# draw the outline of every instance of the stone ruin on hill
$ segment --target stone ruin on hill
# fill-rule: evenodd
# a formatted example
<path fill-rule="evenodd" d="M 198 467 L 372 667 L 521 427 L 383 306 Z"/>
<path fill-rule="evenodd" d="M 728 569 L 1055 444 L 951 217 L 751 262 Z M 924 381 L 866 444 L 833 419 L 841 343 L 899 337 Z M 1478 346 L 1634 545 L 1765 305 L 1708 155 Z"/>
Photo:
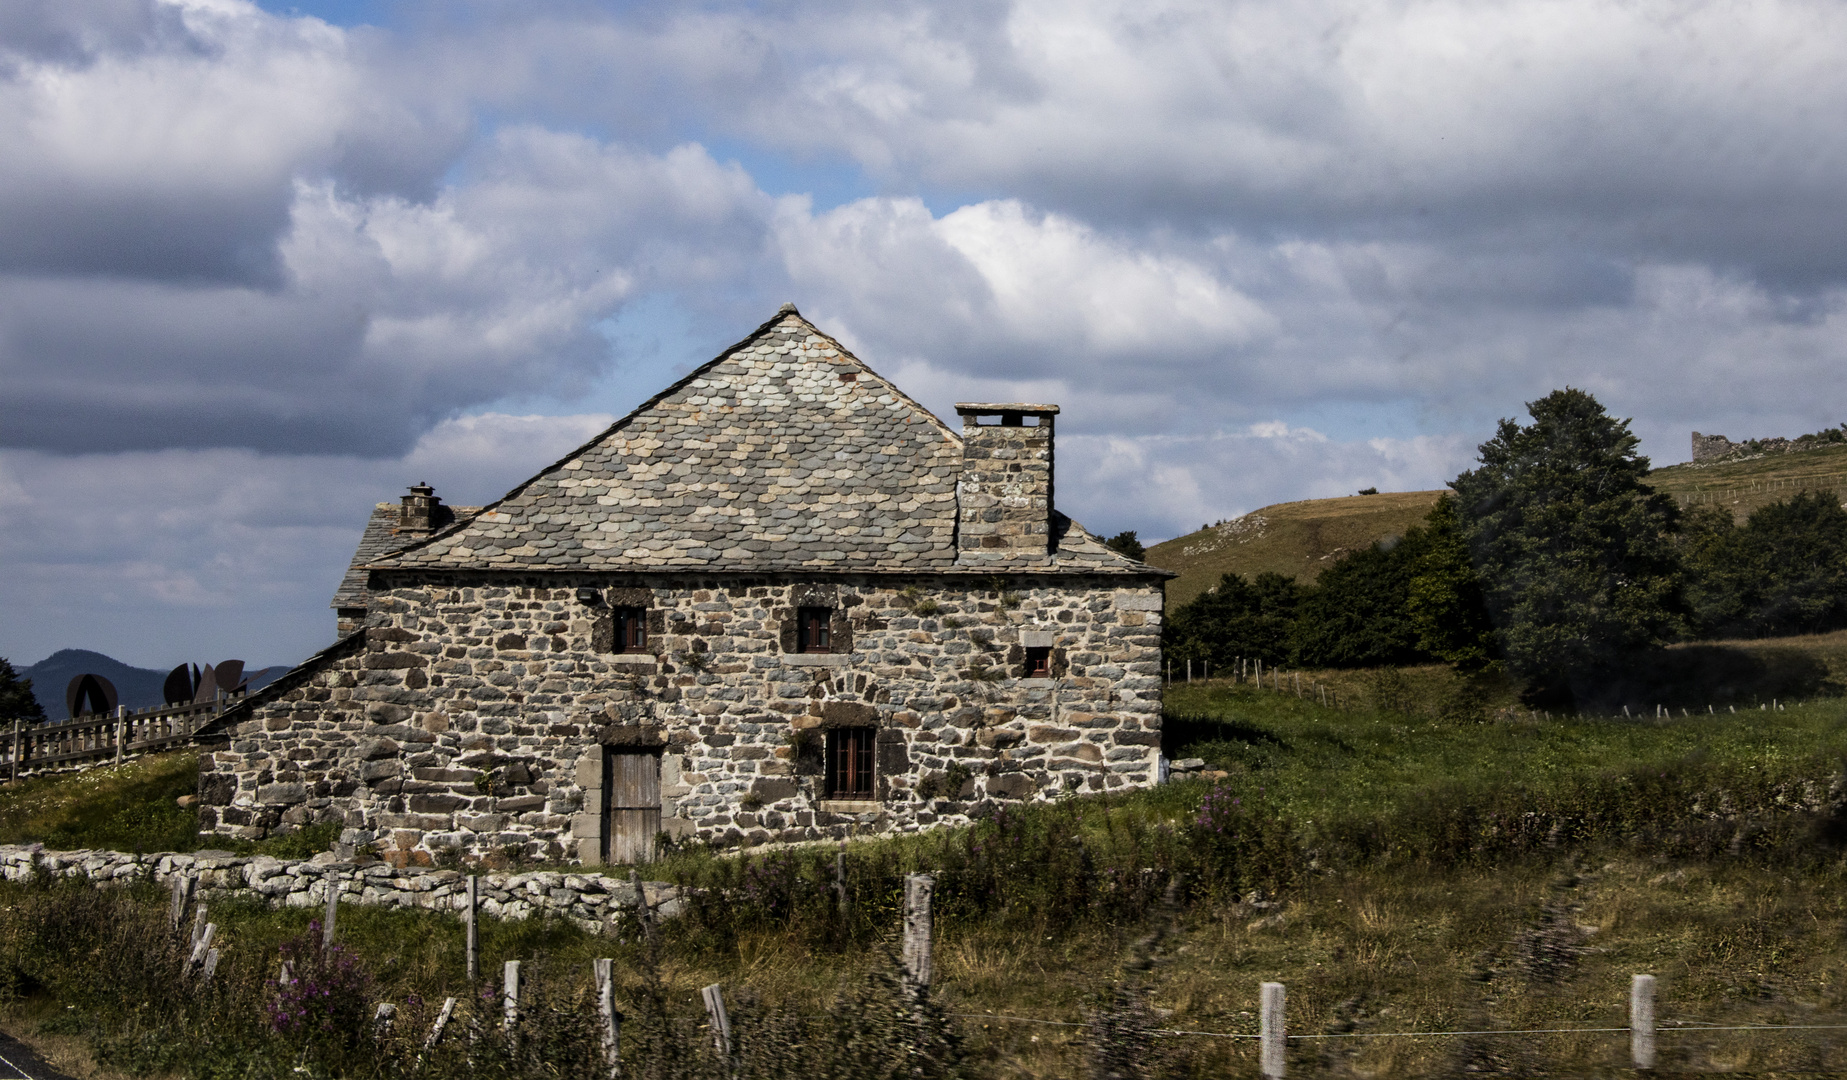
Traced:
<path fill-rule="evenodd" d="M 1798 452 L 1847 443 L 1847 424 L 1840 427 L 1800 436 L 1795 439 L 1776 437 L 1735 442 L 1722 435 L 1706 435 L 1696 431 L 1691 433 L 1692 463 L 1697 465 L 1744 459 L 1771 454 Z"/>

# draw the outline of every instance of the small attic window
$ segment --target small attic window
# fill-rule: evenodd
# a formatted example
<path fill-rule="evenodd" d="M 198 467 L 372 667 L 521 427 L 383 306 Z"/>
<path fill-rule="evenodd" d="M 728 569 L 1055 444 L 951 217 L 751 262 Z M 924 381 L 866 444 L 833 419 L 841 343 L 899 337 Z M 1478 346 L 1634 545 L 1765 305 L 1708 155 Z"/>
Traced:
<path fill-rule="evenodd" d="M 851 383 L 857 380 L 857 372 L 841 372 L 838 376 L 839 381 L 845 383 Z"/>
<path fill-rule="evenodd" d="M 803 653 L 828 653 L 832 651 L 831 619 L 833 614 L 832 609 L 823 607 L 801 607 L 798 612 L 797 635 L 797 651 Z"/>

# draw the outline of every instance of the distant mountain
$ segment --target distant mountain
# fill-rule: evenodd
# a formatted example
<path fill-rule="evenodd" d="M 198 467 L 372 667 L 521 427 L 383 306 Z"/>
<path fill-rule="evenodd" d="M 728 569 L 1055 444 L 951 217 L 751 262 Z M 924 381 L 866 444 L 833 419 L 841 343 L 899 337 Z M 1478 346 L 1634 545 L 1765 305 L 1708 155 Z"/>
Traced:
<path fill-rule="evenodd" d="M 116 688 L 120 704 L 134 709 L 163 705 L 163 685 L 168 672 L 133 667 L 100 653 L 79 649 L 65 649 L 57 652 L 36 664 L 17 669 L 21 676 L 31 679 L 34 695 L 52 721 L 69 717 L 64 693 L 70 681 L 81 674 L 96 674 L 108 679 Z M 289 670 L 281 665 L 245 672 L 251 690 L 261 688 Z"/>

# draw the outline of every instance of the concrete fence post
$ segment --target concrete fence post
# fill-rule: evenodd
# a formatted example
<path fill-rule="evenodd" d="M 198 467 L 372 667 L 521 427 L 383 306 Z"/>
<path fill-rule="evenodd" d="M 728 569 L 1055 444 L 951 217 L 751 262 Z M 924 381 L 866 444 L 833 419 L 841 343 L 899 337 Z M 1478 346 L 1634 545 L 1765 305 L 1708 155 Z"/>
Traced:
<path fill-rule="evenodd" d="M 1262 1076 L 1271 1080 L 1284 1077 L 1285 1071 L 1285 986 L 1278 982 L 1261 983 L 1260 1014 L 1260 1067 Z"/>
<path fill-rule="evenodd" d="M 1655 1002 L 1655 976 L 1647 974 L 1637 974 L 1632 977 L 1630 1008 L 1631 1049 L 1634 1066 L 1638 1069 L 1653 1069 L 1656 1057 Z"/>

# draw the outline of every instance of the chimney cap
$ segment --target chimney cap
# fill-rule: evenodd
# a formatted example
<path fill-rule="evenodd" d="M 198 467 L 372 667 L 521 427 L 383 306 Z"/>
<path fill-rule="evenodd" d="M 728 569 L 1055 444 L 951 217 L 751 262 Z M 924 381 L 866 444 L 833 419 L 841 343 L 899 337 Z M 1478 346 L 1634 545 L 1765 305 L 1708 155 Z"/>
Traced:
<path fill-rule="evenodd" d="M 964 416 L 1009 413 L 1016 413 L 1030 415 L 1057 415 L 1060 411 L 1060 406 L 1053 404 L 1016 403 L 978 403 L 965 402 L 954 405 L 957 413 Z"/>
<path fill-rule="evenodd" d="M 418 483 L 420 484 L 411 486 L 407 489 L 415 495 L 426 497 L 433 496 L 434 492 L 433 487 L 424 482 Z"/>

